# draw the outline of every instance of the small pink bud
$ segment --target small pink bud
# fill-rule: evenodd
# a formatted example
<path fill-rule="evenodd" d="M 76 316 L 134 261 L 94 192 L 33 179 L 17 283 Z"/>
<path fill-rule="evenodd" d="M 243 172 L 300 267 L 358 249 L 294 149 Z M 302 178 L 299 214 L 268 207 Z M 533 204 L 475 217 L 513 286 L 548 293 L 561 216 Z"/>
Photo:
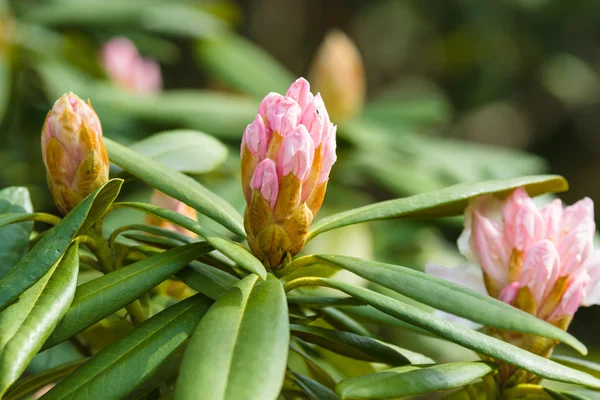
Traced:
<path fill-rule="evenodd" d="M 267 120 L 270 127 L 273 131 L 284 137 L 294 130 L 300 121 L 302 113 L 302 110 L 296 101 L 289 97 L 285 97 L 271 107 L 267 112 Z"/>
<path fill-rule="evenodd" d="M 474 250 L 483 270 L 492 280 L 498 288 L 505 286 L 508 282 L 508 271 L 506 267 L 508 264 L 510 255 L 507 250 L 505 241 L 498 223 L 497 222 L 482 216 L 479 212 L 475 211 L 473 215 L 473 230 Z"/>
<path fill-rule="evenodd" d="M 519 282 L 514 281 L 516 282 L 512 282 L 504 287 L 501 291 L 498 297 L 498 299 L 508 304 L 512 304 L 514 301 L 518 293 L 520 287 Z"/>
<path fill-rule="evenodd" d="M 322 146 L 323 157 L 319 177 L 317 181 L 317 185 L 328 180 L 333 164 L 337 161 L 336 148 L 336 134 L 337 126 L 330 124 L 330 125 L 326 136 L 323 141 L 323 148 Z"/>
<path fill-rule="evenodd" d="M 261 102 L 259 106 L 259 113 L 265 120 L 269 120 L 268 114 L 269 110 L 272 110 L 275 105 L 282 100 L 284 96 L 274 92 L 271 92 L 265 96 L 265 98 Z"/>
<path fill-rule="evenodd" d="M 541 211 L 542 218 L 544 221 L 546 228 L 544 236 L 548 239 L 552 241 L 556 244 L 561 234 L 561 222 L 563 211 L 562 203 L 560 199 L 556 199 L 545 206 Z"/>
<path fill-rule="evenodd" d="M 548 240 L 543 240 L 530 247 L 525 254 L 520 280 L 520 286 L 529 288 L 536 301 L 539 308 L 542 304 L 543 300 L 553 287 L 558 277 L 560 270 L 560 259 L 557 251 L 553 243 Z"/>
<path fill-rule="evenodd" d="M 302 117 L 302 124 L 306 126 L 314 142 L 316 148 L 318 148 L 330 125 L 329 117 L 320 94 L 317 94 L 307 106 L 304 110 Z"/>
<path fill-rule="evenodd" d="M 296 101 L 300 107 L 304 110 L 313 98 L 313 96 L 310 91 L 310 85 L 308 81 L 303 78 L 299 78 L 291 85 L 286 93 L 286 97 L 289 97 Z"/>
<path fill-rule="evenodd" d="M 567 288 L 562 297 L 560 303 L 549 318 L 549 320 L 554 320 L 567 315 L 573 315 L 578 309 L 585 297 L 586 289 L 590 281 L 590 277 L 584 269 L 574 279 L 570 278 Z"/>
<path fill-rule="evenodd" d="M 258 164 L 256 168 L 250 184 L 251 188 L 260 192 L 263 197 L 268 203 L 272 211 L 275 207 L 279 190 L 279 185 L 275 163 L 270 159 L 265 159 Z"/>
<path fill-rule="evenodd" d="M 307 130 L 303 125 L 299 125 L 295 130 L 285 137 L 281 146 L 278 158 L 278 172 L 281 178 L 292 173 L 298 178 L 303 181 L 307 178 L 311 168 L 314 156 L 314 144 Z"/>
<path fill-rule="evenodd" d="M 264 159 L 270 139 L 267 134 L 267 131 L 261 116 L 257 115 L 254 121 L 248 125 L 244 132 L 242 140 L 241 152 L 242 156 L 246 146 L 250 152 L 260 160 Z"/>

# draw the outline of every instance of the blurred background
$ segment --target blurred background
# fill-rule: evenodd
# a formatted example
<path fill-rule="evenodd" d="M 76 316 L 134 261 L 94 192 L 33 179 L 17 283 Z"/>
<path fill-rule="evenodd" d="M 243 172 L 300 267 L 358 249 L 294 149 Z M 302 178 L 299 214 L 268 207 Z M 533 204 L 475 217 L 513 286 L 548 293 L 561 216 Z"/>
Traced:
<path fill-rule="evenodd" d="M 600 135 L 596 132 L 600 115 L 600 1 L 510 0 L 483 2 L 472 0 L 436 2 L 401 0 L 257 0 L 251 1 L 161 0 L 0 0 L 0 187 L 25 185 L 30 189 L 35 210 L 55 212 L 45 182 L 39 135 L 46 113 L 58 97 L 69 90 L 91 101 L 102 122 L 104 134 L 181 171 L 191 174 L 242 210 L 245 204 L 239 185 L 239 145 L 244 127 L 254 119 L 260 99 L 270 91 L 283 92 L 298 76 L 308 76 L 315 92 L 322 91 L 333 122 L 338 125 L 338 155 L 322 215 L 378 201 L 429 191 L 462 182 L 552 172 L 567 177 L 572 190 L 559 196 L 569 204 L 587 195 L 599 202 Z M 452 266 L 461 262 L 454 243 L 462 227 L 460 218 L 440 221 L 390 222 L 356 226 L 322 236 L 309 250 L 351 254 L 421 269 L 428 260 Z M 598 309 L 580 309 L 572 326 L 571 331 L 591 347 L 600 330 Z M 147 200 L 150 192 L 141 182 L 130 182 L 125 197 Z M 140 216 L 118 215 L 120 224 Z M 165 151 L 152 153 L 159 143 Z"/>

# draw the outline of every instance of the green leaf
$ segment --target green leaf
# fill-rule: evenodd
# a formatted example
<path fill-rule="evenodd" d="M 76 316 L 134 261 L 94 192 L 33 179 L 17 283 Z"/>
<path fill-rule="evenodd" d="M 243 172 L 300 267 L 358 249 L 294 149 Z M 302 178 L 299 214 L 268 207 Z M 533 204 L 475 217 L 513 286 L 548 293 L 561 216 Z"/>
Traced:
<path fill-rule="evenodd" d="M 585 355 L 588 351 L 583 344 L 571 335 L 561 329 L 492 297 L 482 294 L 460 285 L 409 268 L 344 256 L 316 255 L 314 257 L 337 265 L 363 278 L 386 287 L 410 298 L 433 307 L 471 320 L 486 326 L 551 338 L 570 345 Z"/>
<path fill-rule="evenodd" d="M 531 197 L 543 194 L 564 191 L 568 189 L 567 183 L 562 177 L 555 175 L 538 175 L 516 178 L 476 182 L 463 183 L 432 192 L 414 195 L 409 197 L 386 201 L 365 206 L 330 216 L 316 222 L 309 234 L 309 240 L 322 233 L 345 226 L 364 222 L 397 218 L 434 218 L 452 216 L 461 214 L 471 199 L 486 194 L 494 194 L 501 197 L 506 195 L 516 188 L 524 186 Z"/>
<path fill-rule="evenodd" d="M 11 72 L 10 61 L 5 52 L 0 55 L 0 124 L 2 121 L 9 104 L 11 92 Z"/>
<path fill-rule="evenodd" d="M 128 202 L 122 202 L 120 203 L 115 203 L 115 207 L 125 207 L 132 208 L 157 217 L 167 220 L 185 228 L 197 234 L 202 237 L 216 249 L 235 262 L 241 267 L 252 273 L 259 275 L 264 280 L 266 276 L 266 271 L 262 263 L 247 250 L 239 244 L 220 237 L 213 231 L 205 227 L 201 224 L 191 219 L 176 212 L 144 203 Z"/>
<path fill-rule="evenodd" d="M 2 218 L 8 214 L 18 214 L 32 213 L 33 209 L 28 190 L 23 187 L 11 187 L 0 190 L 0 232 L 0 279 L 8 273 L 29 250 L 29 238 L 33 228 L 33 222 L 25 222 L 9 226 L 2 226 Z"/>
<path fill-rule="evenodd" d="M 492 363 L 478 362 L 456 362 L 425 367 L 407 366 L 392 369 L 348 379 L 341 381 L 336 387 L 336 392 L 344 399 L 363 399 L 403 397 L 462 387 L 494 371 L 495 367 Z"/>
<path fill-rule="evenodd" d="M 386 363 L 394 366 L 410 364 L 410 361 L 402 354 L 394 348 L 386 343 L 375 339 L 343 331 L 329 329 L 313 326 L 290 324 L 290 328 L 292 335 L 298 337 L 307 342 L 312 343 L 339 354 L 352 358 L 364 361 Z"/>
<path fill-rule="evenodd" d="M 40 349 L 45 341 L 57 325 L 67 310 L 73 299 L 77 283 L 78 269 L 78 249 L 77 245 L 72 245 L 60 261 L 55 264 L 38 282 L 21 295 L 19 302 L 8 307 L 0 313 L 0 398 L 22 374 L 31 360 Z"/>
<path fill-rule="evenodd" d="M 189 338 L 199 322 L 213 302 L 202 295 L 196 295 L 168 308 L 146 321 L 123 337 L 104 349 L 66 378 L 46 394 L 45 399 L 63 399 L 71 396 L 89 399 L 114 399 L 121 398 L 130 393 L 152 375 L 160 366 L 182 343 Z"/>
<path fill-rule="evenodd" d="M 198 53 L 201 66 L 206 68 L 215 76 L 234 88 L 262 99 L 270 91 L 285 94 L 289 85 L 295 80 L 294 76 L 265 51 L 255 44 L 237 35 L 226 35 L 212 39 L 201 41 L 198 46 Z"/>
<path fill-rule="evenodd" d="M 74 238 L 80 233 L 84 232 L 103 216 L 118 194 L 123 181 L 119 179 L 112 179 L 96 190 L 83 200 L 72 210 L 33 247 L 6 276 L 0 280 L 0 310 L 4 309 L 50 270 L 56 263 L 67 249 Z"/>
<path fill-rule="evenodd" d="M 151 246 L 156 247 L 162 249 L 168 249 L 179 246 L 181 243 L 178 241 L 168 238 L 142 234 L 136 233 L 127 233 L 123 235 L 123 237 Z"/>
<path fill-rule="evenodd" d="M 311 400 L 339 400 L 339 397 L 335 393 L 325 386 L 314 380 L 310 378 L 300 374 L 291 371 L 291 374 L 295 383 L 298 385 Z"/>
<path fill-rule="evenodd" d="M 228 153 L 227 147 L 213 137 L 202 132 L 189 130 L 172 130 L 155 134 L 142 140 L 129 145 L 128 148 L 147 157 L 149 157 L 170 169 L 183 172 L 198 174 L 206 173 L 214 169 L 224 162 Z"/>
<path fill-rule="evenodd" d="M 175 275 L 188 286 L 214 300 L 216 300 L 220 295 L 228 290 L 237 283 L 239 279 L 228 273 L 211 266 L 197 262 L 190 263 L 192 264 Z"/>
<path fill-rule="evenodd" d="M 136 27 L 162 33 L 187 37 L 206 37 L 226 30 L 225 25 L 218 19 L 200 8 L 173 2 L 158 2 L 139 0 L 118 1 L 112 0 L 90 0 L 83 2 L 73 2 L 65 6 L 63 2 L 50 2 L 31 9 L 21 17 L 26 21 L 49 25 L 76 25 L 88 27 L 95 25 L 104 28 L 108 26 L 118 26 Z"/>
<path fill-rule="evenodd" d="M 213 249 L 205 243 L 193 243 L 166 251 L 143 260 L 139 261 L 81 285 L 77 289 L 75 296 L 70 308 L 57 328 L 44 345 L 45 350 L 67 339 L 129 304 L 180 270 L 193 260 Z"/>
<path fill-rule="evenodd" d="M 180 400 L 201 398 L 229 400 L 248 399 L 275 400 L 279 394 L 285 373 L 289 340 L 288 316 L 286 300 L 281 284 L 274 276 L 269 274 L 266 280 L 262 281 L 255 275 L 249 275 L 221 296 L 200 322 L 191 340 L 183 360 L 176 390 L 176 398 Z"/>
<path fill-rule="evenodd" d="M 130 225 L 125 225 L 118 228 L 113 231 L 109 239 L 109 245 L 111 248 L 114 247 L 114 243 L 118 235 L 128 231 L 141 231 L 149 233 L 153 235 L 165 237 L 174 240 L 181 242 L 181 244 L 186 244 L 191 243 L 197 241 L 197 239 L 188 236 L 179 232 L 164 228 L 149 225 L 139 224 L 132 224 Z"/>
<path fill-rule="evenodd" d="M 448 322 L 418 308 L 370 290 L 354 286 L 328 278 L 305 278 L 307 284 L 331 287 L 357 298 L 385 313 L 442 337 L 477 352 L 523 369 L 541 377 L 562 382 L 578 384 L 598 389 L 600 385 L 600 380 L 594 377 L 579 371 L 565 367 L 559 364 L 482 333 Z"/>
<path fill-rule="evenodd" d="M 567 356 L 555 354 L 551 356 L 551 359 L 559 363 L 567 366 L 573 368 L 583 371 L 600 379 L 600 364 L 595 362 L 574 357 Z"/>
<path fill-rule="evenodd" d="M 157 162 L 141 155 L 105 137 L 104 142 L 108 151 L 111 161 L 123 168 L 128 172 L 161 191 L 191 206 L 201 213 L 218 222 L 231 231 L 245 238 L 241 215 L 230 205 L 226 201 L 207 189 L 195 180 L 181 173 L 168 169 Z"/>

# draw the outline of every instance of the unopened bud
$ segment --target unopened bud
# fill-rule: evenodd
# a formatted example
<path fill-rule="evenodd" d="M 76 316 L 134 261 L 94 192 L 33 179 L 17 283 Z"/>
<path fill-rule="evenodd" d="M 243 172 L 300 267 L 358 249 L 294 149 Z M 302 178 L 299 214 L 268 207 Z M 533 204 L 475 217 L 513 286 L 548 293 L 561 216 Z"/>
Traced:
<path fill-rule="evenodd" d="M 296 254 L 303 248 L 309 228 L 323 201 L 330 170 L 336 159 L 336 128 L 330 121 L 327 111 L 319 94 L 313 96 L 308 82 L 301 77 L 289 87 L 285 97 L 275 93 L 268 94 L 260 104 L 258 117 L 246 128 L 241 147 L 242 169 L 242 183 L 247 205 L 244 221 L 251 250 L 269 268 L 275 268 Z"/>
<path fill-rule="evenodd" d="M 43 157 L 47 172 L 47 179 L 52 196 L 58 209 L 65 214 L 77 205 L 80 201 L 99 187 L 108 180 L 109 168 L 108 156 L 102 141 L 102 130 L 100 122 L 89 101 L 86 103 L 73 93 L 67 93 L 56 101 L 52 109 L 48 114 L 42 129 L 41 141 Z"/>
<path fill-rule="evenodd" d="M 156 206 L 176 212 L 196 221 L 197 221 L 197 213 L 195 209 L 178 200 L 167 195 L 162 192 L 155 189 L 151 195 L 149 203 Z M 147 215 L 145 219 L 146 223 L 150 225 L 178 232 L 190 237 L 195 238 L 198 236 L 194 233 L 181 227 L 165 220 L 149 215 Z"/>
<path fill-rule="evenodd" d="M 319 90 L 324 100 L 327 104 L 330 115 L 338 121 L 349 119 L 360 112 L 364 104 L 366 92 L 366 81 L 363 63 L 361 56 L 352 40 L 342 32 L 338 30 L 333 30 L 327 34 L 316 55 L 312 62 L 309 73 L 309 78 L 315 88 Z"/>

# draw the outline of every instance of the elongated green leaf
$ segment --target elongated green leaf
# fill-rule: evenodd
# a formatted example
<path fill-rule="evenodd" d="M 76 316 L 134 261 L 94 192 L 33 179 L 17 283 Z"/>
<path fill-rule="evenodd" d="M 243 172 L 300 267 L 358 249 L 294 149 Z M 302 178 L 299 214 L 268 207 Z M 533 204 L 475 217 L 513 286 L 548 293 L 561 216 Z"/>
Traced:
<path fill-rule="evenodd" d="M 23 187 L 10 187 L 0 191 L 0 232 L 0 279 L 7 274 L 29 250 L 29 237 L 33 228 L 33 223 L 29 222 L 25 222 L 9 226 L 2 226 L 2 220 L 8 215 L 25 215 L 33 212 L 33 210 L 28 190 Z M 1 100 L 0 98 L 0 121 L 1 119 Z M 0 81 L 0 87 L 3 85 Z"/>
<path fill-rule="evenodd" d="M 208 265 L 197 262 L 190 263 L 192 264 L 175 275 L 180 279 L 188 286 L 214 300 L 216 300 L 220 295 L 228 290 L 240 280 L 230 274 Z"/>
<path fill-rule="evenodd" d="M 78 360 L 63 364 L 40 373 L 22 378 L 15 383 L 6 394 L 3 400 L 14 400 L 26 398 L 48 384 L 54 383 L 62 379 L 73 372 L 77 368 L 87 360 L 86 357 Z"/>
<path fill-rule="evenodd" d="M 363 305 L 363 303 L 356 299 L 348 296 L 330 295 L 315 296 L 306 294 L 299 295 L 291 294 L 288 297 L 288 304 L 296 304 L 304 306 L 316 308 L 325 307 L 342 307 Z"/>
<path fill-rule="evenodd" d="M 72 245 L 59 262 L 53 267 L 34 285 L 21 296 L 20 301 L 8 307 L 0 313 L 0 398 L 12 384 L 17 380 L 66 312 L 73 299 L 77 283 L 78 267 L 78 249 L 77 245 Z"/>
<path fill-rule="evenodd" d="M 404 329 L 426 336 L 434 336 L 430 332 L 407 323 L 382 312 L 377 309 L 370 306 L 357 306 L 355 307 L 348 307 L 344 309 L 345 312 L 359 321 L 366 324 L 371 324 Z"/>
<path fill-rule="evenodd" d="M 587 351 L 584 345 L 570 334 L 536 317 L 524 312 L 501 301 L 481 293 L 476 292 L 463 286 L 417 271 L 404 267 L 364 260 L 358 258 L 342 256 L 317 255 L 316 258 L 330 262 L 371 281 L 435 308 L 469 319 L 487 326 L 513 331 L 521 332 L 551 338 L 570 345 L 585 355 Z"/>
<path fill-rule="evenodd" d="M 169 356 L 190 336 L 203 316 L 212 304 L 211 300 L 204 296 L 199 294 L 170 307 L 148 320 L 116 342 L 104 349 L 53 388 L 45 397 L 49 400 L 54 399 L 62 399 L 72 396 L 88 399 L 105 399 L 110 400 L 120 398 L 130 393 L 152 375 Z"/>
<path fill-rule="evenodd" d="M 370 337 L 374 337 L 374 335 L 363 325 L 347 314 L 337 308 L 331 307 L 324 307 L 317 310 L 318 313 L 323 315 L 325 320 L 336 329 L 353 333 L 359 335 Z"/>
<path fill-rule="evenodd" d="M 45 344 L 44 348 L 49 348 L 67 339 L 129 304 L 177 272 L 199 256 L 213 250 L 206 243 L 193 243 L 166 251 L 117 270 L 79 286 L 76 291 L 74 300 L 64 318 Z"/>
<path fill-rule="evenodd" d="M 541 377 L 562 382 L 578 384 L 594 388 L 600 389 L 600 380 L 588 374 L 565 367 L 555 362 L 526 351 L 517 347 L 489 336 L 449 322 L 417 308 L 370 290 L 354 286 L 328 278 L 313 278 L 310 284 L 318 284 L 334 288 L 359 299 L 385 313 L 428 331 L 472 350 L 526 370 Z"/>
<path fill-rule="evenodd" d="M 349 225 L 371 221 L 398 218 L 434 218 L 452 216 L 460 214 L 467 205 L 470 199 L 486 194 L 494 194 L 500 196 L 504 196 L 514 189 L 523 186 L 531 196 L 568 190 L 567 182 L 562 177 L 555 175 L 538 175 L 517 178 L 465 183 L 452 186 L 439 190 L 398 199 L 381 202 L 358 208 L 330 216 L 316 222 L 309 234 L 309 239 L 327 231 Z"/>
<path fill-rule="evenodd" d="M 355 359 L 372 362 L 383 362 L 394 366 L 410 364 L 410 361 L 402 354 L 392 347 L 383 342 L 364 336 L 342 331 L 323 328 L 312 326 L 291 324 L 290 329 L 293 335 L 298 337 L 305 341 L 318 345 L 336 353 Z"/>
<path fill-rule="evenodd" d="M 309 355 L 297 346 L 292 342 L 290 344 L 290 349 L 295 353 L 302 357 L 303 361 L 307 368 L 313 378 L 323 385 L 331 389 L 335 388 L 336 383 L 329 373 L 322 368 L 312 356 Z"/>
<path fill-rule="evenodd" d="M 111 235 L 109 239 L 109 243 L 112 248 L 114 246 L 114 242 L 118 236 L 118 235 L 128 231 L 141 231 L 149 233 L 157 236 L 161 236 L 181 242 L 181 244 L 186 244 L 191 243 L 197 240 L 188 236 L 173 230 L 167 229 L 149 225 L 139 224 L 131 224 L 122 226 L 115 230 Z"/>
<path fill-rule="evenodd" d="M 255 44 L 237 35 L 227 35 L 220 37 L 203 41 L 198 45 L 198 53 L 202 67 L 206 68 L 217 77 L 236 89 L 260 98 L 271 92 L 285 93 L 288 87 L 294 80 L 294 76 L 266 52 Z"/>
<path fill-rule="evenodd" d="M 561 355 L 552 355 L 551 359 L 559 363 L 567 366 L 573 368 L 583 371 L 600 379 L 600 364 L 595 362 L 574 357 L 567 356 Z"/>
<path fill-rule="evenodd" d="M 177 400 L 194 399 L 216 399 L 227 400 L 250 399 L 272 400 L 276 399 L 280 391 L 285 373 L 289 340 L 288 315 L 285 297 L 281 284 L 274 276 L 270 275 L 262 282 L 256 275 L 249 275 L 221 296 L 201 321 L 191 340 L 183 360 L 176 390 Z"/>
<path fill-rule="evenodd" d="M 337 394 L 325 386 L 314 380 L 310 378 L 292 371 L 291 373 L 294 381 L 297 385 L 301 387 L 305 394 L 312 400 L 339 400 Z"/>
<path fill-rule="evenodd" d="M 74 2 L 66 6 L 60 2 L 53 2 L 42 4 L 31 9 L 21 17 L 27 21 L 49 25 L 98 25 L 102 27 L 109 25 L 134 26 L 153 31 L 174 35 L 194 37 L 204 37 L 212 35 L 227 29 L 220 20 L 203 10 L 180 3 L 170 2 L 152 2 L 141 0 L 129 0 L 125 2 L 112 0 L 89 0 L 84 2 Z"/>
<path fill-rule="evenodd" d="M 112 179 L 96 190 L 75 207 L 61 222 L 47 233 L 34 247 L 5 277 L 0 280 L 0 310 L 4 309 L 22 293 L 48 272 L 53 265 L 59 260 L 72 241 L 81 231 L 81 234 L 102 217 L 108 208 L 117 196 L 123 181 L 119 179 Z"/>
<path fill-rule="evenodd" d="M 5 52 L 0 55 L 0 124 L 2 121 L 9 103 L 11 91 L 11 80 L 10 61 Z"/>
<path fill-rule="evenodd" d="M 124 202 L 119 203 L 115 203 L 115 207 L 126 207 L 136 209 L 145 213 L 167 220 L 185 228 L 197 234 L 205 239 L 211 245 L 240 266 L 250 272 L 258 275 L 264 280 L 266 276 L 266 271 L 262 263 L 242 246 L 234 242 L 221 238 L 213 231 L 205 227 L 201 224 L 187 217 L 173 211 L 144 203 Z"/>
<path fill-rule="evenodd" d="M 161 237 L 156 236 L 137 233 L 125 233 L 123 237 L 148 245 L 163 249 L 168 249 L 179 246 L 181 243 L 178 241 L 169 238 Z"/>
<path fill-rule="evenodd" d="M 245 233 L 242 222 L 242 218 L 236 210 L 224 200 L 207 189 L 195 180 L 185 175 L 167 168 L 152 159 L 143 156 L 105 137 L 104 142 L 109 153 L 110 160 L 130 173 L 163 192 L 193 207 L 199 212 L 209 217 L 240 236 L 245 237 Z"/>
<path fill-rule="evenodd" d="M 173 170 L 191 173 L 200 174 L 213 170 L 222 163 L 226 159 L 228 152 L 227 147 L 213 137 L 199 131 L 185 130 L 173 130 L 155 134 L 149 137 L 127 146 L 132 150 L 150 158 Z"/>
<path fill-rule="evenodd" d="M 419 368 L 421 367 L 410 366 L 395 368 L 373 374 L 347 379 L 339 383 L 336 387 L 336 392 L 344 399 L 363 399 L 403 397 L 456 388 L 464 386 L 494 371 L 496 367 L 492 364 L 483 362 L 458 362 Z"/>

